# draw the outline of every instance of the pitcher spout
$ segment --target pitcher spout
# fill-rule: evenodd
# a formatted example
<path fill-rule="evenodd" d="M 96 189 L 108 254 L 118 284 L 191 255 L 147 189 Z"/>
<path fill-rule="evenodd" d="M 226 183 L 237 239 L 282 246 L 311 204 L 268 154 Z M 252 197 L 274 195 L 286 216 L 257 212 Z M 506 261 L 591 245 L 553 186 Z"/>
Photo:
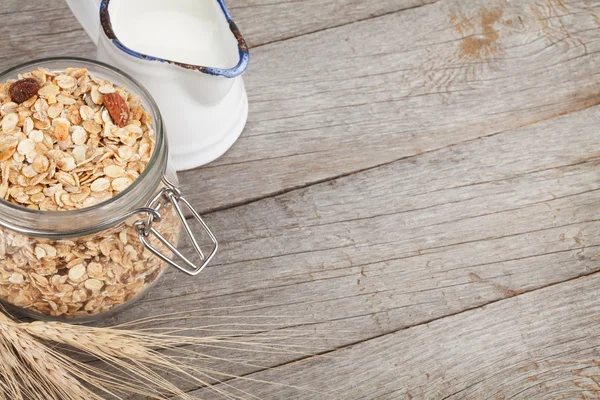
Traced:
<path fill-rule="evenodd" d="M 234 78 L 241 75 L 246 70 L 249 63 L 249 49 L 240 31 L 228 12 L 223 0 L 144 0 L 102 0 L 100 11 L 100 21 L 106 37 L 120 50 L 130 56 L 146 61 L 154 61 L 168 64 L 188 70 L 225 78 Z M 131 18 L 132 13 L 138 13 L 143 9 L 143 18 Z"/>

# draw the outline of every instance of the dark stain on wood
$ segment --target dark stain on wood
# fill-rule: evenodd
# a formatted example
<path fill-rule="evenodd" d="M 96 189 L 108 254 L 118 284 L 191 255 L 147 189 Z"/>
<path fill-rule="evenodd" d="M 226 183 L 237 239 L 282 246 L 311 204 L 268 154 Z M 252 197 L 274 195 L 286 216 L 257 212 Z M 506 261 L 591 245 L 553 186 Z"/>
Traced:
<path fill-rule="evenodd" d="M 563 45 L 567 47 L 581 47 L 583 50 L 583 54 L 588 54 L 587 46 L 581 38 L 573 37 L 562 19 L 571 13 L 563 0 L 545 0 L 544 2 L 536 3 L 530 6 L 530 11 L 541 35 L 545 37 L 548 42 L 554 45 Z"/>
<path fill-rule="evenodd" d="M 531 363 L 529 364 L 528 364 L 518 368 L 518 371 L 522 373 L 523 373 L 539 369 L 539 365 L 536 363 Z"/>
<path fill-rule="evenodd" d="M 469 275 L 470 279 L 474 282 L 481 282 L 483 281 L 481 277 L 474 273 L 470 273 Z"/>
<path fill-rule="evenodd" d="M 583 233 L 580 231 L 573 239 L 578 246 L 583 246 L 585 241 L 583 238 Z"/>
<path fill-rule="evenodd" d="M 583 93 L 579 93 L 572 96 L 572 100 L 567 108 L 556 116 L 566 115 L 571 113 L 581 111 L 593 107 L 600 105 L 600 92 L 595 91 L 593 92 Z"/>
<path fill-rule="evenodd" d="M 500 33 L 493 27 L 498 23 L 502 23 L 503 10 L 499 8 L 489 10 L 483 7 L 478 14 L 473 18 L 467 16 L 461 13 L 451 13 L 450 20 L 456 30 L 462 37 L 458 53 L 458 58 L 464 61 L 487 60 L 498 54 L 503 52 L 503 46 L 498 42 L 500 38 Z"/>
<path fill-rule="evenodd" d="M 513 297 L 524 293 L 524 290 L 514 290 L 497 283 L 488 281 L 483 279 L 478 275 L 474 273 L 470 273 L 469 278 L 474 282 L 478 282 L 485 283 L 491 286 L 495 289 L 502 293 L 506 297 Z"/>

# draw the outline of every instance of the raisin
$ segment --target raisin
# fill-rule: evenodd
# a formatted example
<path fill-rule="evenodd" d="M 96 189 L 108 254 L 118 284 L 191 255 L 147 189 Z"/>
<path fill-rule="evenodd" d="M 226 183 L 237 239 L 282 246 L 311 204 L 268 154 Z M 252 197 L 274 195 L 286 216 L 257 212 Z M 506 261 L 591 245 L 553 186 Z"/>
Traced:
<path fill-rule="evenodd" d="M 11 98 L 13 102 L 20 104 L 24 102 L 32 97 L 37 94 L 40 87 L 39 83 L 33 78 L 26 78 L 13 83 L 9 89 L 9 93 Z"/>

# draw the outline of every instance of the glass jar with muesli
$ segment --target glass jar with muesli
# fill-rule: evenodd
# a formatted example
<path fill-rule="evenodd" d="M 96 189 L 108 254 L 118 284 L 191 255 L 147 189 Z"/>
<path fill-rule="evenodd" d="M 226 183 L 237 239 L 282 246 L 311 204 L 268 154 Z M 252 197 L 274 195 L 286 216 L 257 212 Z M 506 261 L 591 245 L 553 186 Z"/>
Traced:
<path fill-rule="evenodd" d="M 197 213 L 181 194 L 175 172 L 169 164 L 167 139 L 160 113 L 150 94 L 130 77 L 110 66 L 94 61 L 76 58 L 57 58 L 36 61 L 21 65 L 0 74 L 0 141 L 0 301 L 34 318 L 85 321 L 107 316 L 130 304 L 155 283 L 168 266 L 173 266 L 190 275 L 197 275 L 213 257 L 218 247 L 216 239 Z M 197 220 L 210 243 L 210 250 L 204 254 L 185 217 Z M 177 249 L 181 231 L 186 233 L 200 261 L 196 264 Z"/>

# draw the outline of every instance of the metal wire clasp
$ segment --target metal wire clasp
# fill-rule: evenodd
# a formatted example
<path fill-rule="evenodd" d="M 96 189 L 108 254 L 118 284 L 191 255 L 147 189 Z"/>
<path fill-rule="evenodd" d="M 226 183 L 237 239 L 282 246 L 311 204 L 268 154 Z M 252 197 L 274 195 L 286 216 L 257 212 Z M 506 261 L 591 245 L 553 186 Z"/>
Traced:
<path fill-rule="evenodd" d="M 194 276 L 198 275 L 208 264 L 212 260 L 218 249 L 218 241 L 200 216 L 186 199 L 181 196 L 180 190 L 165 179 L 166 186 L 148 203 L 148 207 L 156 212 L 148 213 L 148 219 L 137 221 L 134 225 L 140 240 L 148 250 L 165 262 L 189 275 Z M 190 261 L 153 226 L 154 222 L 160 222 L 162 218 L 161 211 L 168 204 L 172 204 L 180 219 L 187 234 L 190 239 L 195 250 L 202 262 L 199 266 Z M 187 208 L 196 220 L 198 221 L 213 243 L 213 247 L 207 258 L 203 252 L 187 221 L 182 209 L 181 205 Z M 171 251 L 175 257 L 182 261 L 184 265 L 180 265 L 175 259 L 170 258 L 151 245 L 148 239 L 152 235 L 155 237 Z"/>

